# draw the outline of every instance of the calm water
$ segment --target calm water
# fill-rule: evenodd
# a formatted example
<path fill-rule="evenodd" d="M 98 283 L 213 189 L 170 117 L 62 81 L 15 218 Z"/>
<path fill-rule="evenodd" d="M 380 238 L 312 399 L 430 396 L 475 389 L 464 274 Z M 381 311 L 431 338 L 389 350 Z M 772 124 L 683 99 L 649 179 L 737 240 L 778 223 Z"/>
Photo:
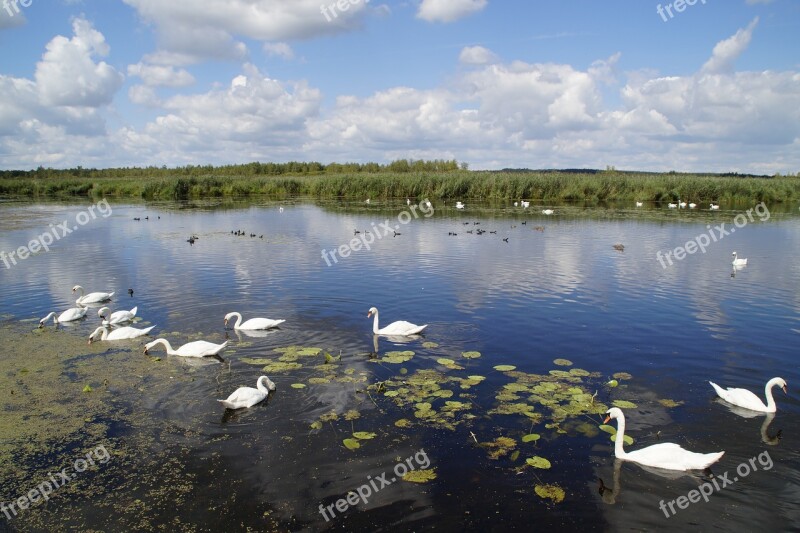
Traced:
<path fill-rule="evenodd" d="M 0 262 L 1 323 L 27 336 L 47 312 L 73 306 L 72 285 L 115 292 L 113 310 L 138 306 L 138 315 L 174 345 L 198 338 L 230 342 L 223 362 L 197 367 L 158 351 L 163 360 L 145 379 L 160 385 L 149 392 L 121 387 L 118 400 L 127 409 L 145 410 L 149 423 L 109 425 L 107 439 L 150 439 L 125 457 L 126 466 L 159 480 L 154 455 L 171 462 L 192 482 L 189 495 L 166 507 L 134 490 L 114 464 L 92 478 L 92 497 L 70 492 L 8 520 L 0 514 L 0 529 L 112 528 L 115 514 L 135 525 L 134 515 L 156 529 L 259 530 L 503 530 L 537 525 L 576 530 L 664 529 L 787 530 L 800 527 L 799 374 L 796 357 L 800 327 L 800 217 L 772 208 L 769 220 L 755 220 L 699 252 L 663 269 L 656 257 L 725 222 L 728 231 L 738 210 L 669 213 L 656 207 L 603 209 L 557 206 L 554 217 L 539 214 L 542 207 L 469 206 L 463 211 L 434 204 L 435 212 L 397 222 L 406 202 L 349 205 L 298 201 L 278 203 L 128 205 L 110 201 L 111 215 L 93 218 L 43 251 L 7 268 Z M 727 451 L 713 471 L 717 478 L 760 454 L 772 467 L 754 461 L 758 470 L 667 519 L 658 502 L 675 500 L 712 478 L 705 474 L 667 477 L 626 462 L 616 467 L 608 434 L 590 430 L 603 423 L 600 412 L 567 417 L 556 426 L 540 405 L 541 420 L 491 413 L 511 375 L 492 369 L 502 363 L 534 375 L 580 367 L 593 374 L 578 384 L 605 405 L 624 399 L 637 405 L 625 410 L 634 448 L 669 440 L 699 452 Z M 448 385 L 470 409 L 456 414 L 453 430 L 417 418 L 415 405 L 401 406 L 374 384 L 385 380 L 390 391 L 421 369 L 434 369 L 446 376 L 482 375 L 487 379 L 468 389 Z M 323 357 L 298 360 L 304 367 L 270 374 L 278 388 L 265 404 L 229 414 L 215 401 L 242 385 L 254 386 L 263 365 L 248 364 L 248 358 L 279 359 L 275 347 L 318 347 L 340 358 L 333 373 L 319 370 Z M 71 227 L 90 204 L 31 204 L 0 202 L 0 251 L 10 252 L 67 219 Z M 438 477 L 424 484 L 397 481 L 327 522 L 319 511 L 423 449 Z M 776 375 L 788 380 L 789 396 L 775 389 L 779 411 L 762 436 L 763 415 L 745 419 L 716 401 L 707 380 L 763 393 L 764 382 Z M 382 326 L 399 319 L 428 325 L 423 338 L 407 341 L 373 337 L 367 310 L 378 306 Z M 256 337 L 223 330 L 223 316 L 230 311 L 287 320 L 279 329 Z M 355 228 L 374 237 L 386 219 L 402 234 L 385 236 L 329 266 L 321 254 L 351 241 Z M 513 438 L 520 456 L 492 459 L 486 443 L 504 436 Z M 83 340 L 99 324 L 92 311 L 87 319 L 62 330 Z M 558 485 L 566 495 L 560 504 L 538 497 L 533 488 L 539 484 Z M 376 433 L 351 452 L 342 443 L 356 430 Z M 399 364 L 380 362 L 388 351 L 413 350 L 413 359 Z M 2 484 L 0 501 L 10 501 L 29 488 Z M 126 357 L 141 358 L 142 339 L 121 344 Z M 551 469 L 522 467 L 533 455 L 548 458 Z M 743 270 L 731 271 L 731 251 L 750 260 Z M 603 385 L 618 371 L 631 374 L 615 389 Z M 65 464 L 72 455 L 43 456 L 43 464 Z M 447 398 L 432 396 L 424 400 L 440 411 Z M 438 358 L 450 358 L 465 369 L 443 368 Z M 310 427 L 332 409 L 340 418 Z M 6 363 L 19 356 L 11 345 L 0 357 Z M 522 443 L 521 436 L 532 432 L 542 435 L 536 443 Z M 100 356 L 87 357 L 86 364 L 103 365 Z M 478 359 L 462 358 L 465 351 L 480 351 Z M 412 421 L 408 428 L 394 426 L 402 417 Z M 556 358 L 567 358 L 573 366 L 554 365 Z M 102 501 L 130 502 L 112 509 Z M 358 419 L 345 420 L 347 411 L 358 411 Z M 329 384 L 312 378 L 337 375 Z M 598 477 L 610 490 L 600 495 Z M 80 450 L 99 443 L 87 438 Z"/>

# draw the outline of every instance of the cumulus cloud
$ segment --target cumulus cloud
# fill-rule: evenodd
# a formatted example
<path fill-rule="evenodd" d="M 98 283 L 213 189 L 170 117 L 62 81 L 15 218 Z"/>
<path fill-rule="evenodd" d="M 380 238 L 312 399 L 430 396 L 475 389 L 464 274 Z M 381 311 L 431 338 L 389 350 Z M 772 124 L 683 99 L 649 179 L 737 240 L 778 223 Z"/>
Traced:
<path fill-rule="evenodd" d="M 752 38 L 753 31 L 758 23 L 759 18 L 757 16 L 747 27 L 739 30 L 731 37 L 717 43 L 713 50 L 712 57 L 702 66 L 702 72 L 711 73 L 729 72 L 733 70 L 734 62 L 746 49 L 749 45 Z"/>
<path fill-rule="evenodd" d="M 463 48 L 459 56 L 459 60 L 462 64 L 473 65 L 482 65 L 495 62 L 498 58 L 493 52 L 481 46 L 469 46 Z"/>
<path fill-rule="evenodd" d="M 422 0 L 417 12 L 417 17 L 429 22 L 452 22 L 484 9 L 488 2 L 487 0 Z"/>
<path fill-rule="evenodd" d="M 288 60 L 294 59 L 294 53 L 291 47 L 287 43 L 281 42 L 275 43 L 265 43 L 263 48 L 266 54 L 270 56 L 276 56 Z"/>
<path fill-rule="evenodd" d="M 144 84 L 148 86 L 177 87 L 184 87 L 193 84 L 195 81 L 194 77 L 184 69 L 177 69 L 171 66 L 147 64 L 141 62 L 128 66 L 127 75 L 141 78 Z"/>

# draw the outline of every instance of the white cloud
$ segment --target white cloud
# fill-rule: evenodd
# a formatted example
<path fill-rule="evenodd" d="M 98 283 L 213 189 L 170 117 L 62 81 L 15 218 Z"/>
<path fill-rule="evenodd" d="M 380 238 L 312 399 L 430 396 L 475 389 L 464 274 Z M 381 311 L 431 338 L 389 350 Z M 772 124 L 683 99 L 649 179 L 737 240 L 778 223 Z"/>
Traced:
<path fill-rule="evenodd" d="M 482 65 L 496 62 L 498 58 L 492 51 L 480 46 L 469 46 L 462 49 L 459 56 L 459 60 L 462 64 L 473 65 Z"/>
<path fill-rule="evenodd" d="M 127 67 L 127 72 L 129 76 L 135 76 L 141 78 L 144 84 L 150 86 L 173 87 L 183 87 L 191 85 L 195 82 L 194 78 L 189 72 L 184 69 L 177 69 L 171 66 L 155 65 L 140 62 Z"/>
<path fill-rule="evenodd" d="M 716 44 L 713 50 L 712 57 L 702 66 L 702 71 L 706 73 L 712 73 L 729 72 L 733 70 L 735 60 L 744 52 L 749 45 L 752 38 L 752 34 L 755 27 L 758 23 L 758 16 L 746 28 L 738 30 L 735 35 Z"/>
<path fill-rule="evenodd" d="M 291 47 L 287 43 L 281 42 L 277 42 L 275 43 L 265 43 L 263 47 L 265 53 L 271 56 L 275 56 L 280 57 L 286 60 L 294 59 L 294 53 Z"/>
<path fill-rule="evenodd" d="M 417 13 L 418 18 L 431 22 L 452 22 L 459 19 L 484 9 L 489 0 L 422 0 Z"/>

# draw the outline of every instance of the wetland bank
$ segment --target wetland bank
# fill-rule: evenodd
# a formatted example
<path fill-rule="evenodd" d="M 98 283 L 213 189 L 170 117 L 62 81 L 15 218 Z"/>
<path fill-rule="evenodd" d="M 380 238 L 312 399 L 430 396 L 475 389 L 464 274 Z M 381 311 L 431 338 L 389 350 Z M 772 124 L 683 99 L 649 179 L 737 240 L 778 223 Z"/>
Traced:
<path fill-rule="evenodd" d="M 16 531 L 98 530 L 287 531 L 516 527 L 532 523 L 570 530 L 649 529 L 689 522 L 730 528 L 781 527 L 795 519 L 788 493 L 798 490 L 797 401 L 791 396 L 778 398 L 778 413 L 764 432 L 773 439 L 762 439 L 762 416 L 744 420 L 715 401 L 707 380 L 758 390 L 773 373 L 797 384 L 799 376 L 793 358 L 800 280 L 782 252 L 800 245 L 800 223 L 788 206 L 769 204 L 771 217 L 664 271 L 654 254 L 736 214 L 736 208 L 690 213 L 621 205 L 608 209 L 558 203 L 550 217 L 506 203 L 470 202 L 464 211 L 434 202 L 435 215 L 412 220 L 398 237 L 386 238 L 329 268 L 318 255 L 405 208 L 405 199 L 345 202 L 258 197 L 240 201 L 131 203 L 109 200 L 114 212 L 0 274 L 3 405 L 0 411 L 0 502 L 18 498 L 101 444 L 110 455 L 11 520 L 0 515 L 0 528 Z M 768 448 L 776 466 L 667 520 L 657 507 L 696 486 L 695 477 L 665 478 L 630 464 L 615 465 L 611 429 L 602 425 L 601 413 L 613 405 L 625 410 L 633 449 L 666 440 L 700 451 L 726 449 L 718 474 Z M 112 310 L 138 308 L 136 328 L 155 326 L 152 337 L 122 342 L 85 342 L 99 321 L 94 308 L 83 321 L 38 329 L 39 318 L 75 304 L 69 288 L 78 283 L 91 290 L 116 290 Z M 0 205 L 0 249 L 11 249 L 87 207 L 85 202 L 33 203 L 18 200 Z M 419 474 L 394 483 L 327 523 L 319 512 L 423 448 L 431 464 Z M 220 362 L 141 353 L 145 341 L 164 336 L 174 345 L 199 339 L 229 343 Z M 278 386 L 265 402 L 246 410 L 226 411 L 216 402 L 240 386 L 251 386 L 264 373 Z M 405 320 L 429 325 L 421 339 L 373 337 L 366 312 L 378 306 L 383 321 Z M 287 319 L 278 329 L 254 334 L 223 329 L 223 317 L 230 312 Z M 747 268 L 730 275 L 730 245 L 751 258 Z"/>

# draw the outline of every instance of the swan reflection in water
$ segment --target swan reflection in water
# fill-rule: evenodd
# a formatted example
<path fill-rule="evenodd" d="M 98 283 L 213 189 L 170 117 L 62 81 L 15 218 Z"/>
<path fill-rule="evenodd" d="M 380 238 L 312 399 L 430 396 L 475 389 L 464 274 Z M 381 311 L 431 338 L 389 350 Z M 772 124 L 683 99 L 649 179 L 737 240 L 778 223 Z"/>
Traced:
<path fill-rule="evenodd" d="M 612 486 L 608 487 L 604 482 L 603 477 L 597 476 L 598 485 L 598 491 L 604 503 L 608 505 L 613 505 L 617 503 L 617 499 L 621 493 L 621 467 L 624 462 L 631 462 L 615 458 L 614 460 Z M 647 466 L 637 463 L 633 463 L 639 468 L 649 473 L 662 478 L 670 480 L 675 480 L 685 477 L 689 477 L 695 479 L 700 484 L 707 482 L 713 475 L 709 468 L 702 472 L 706 475 L 700 475 L 698 471 L 687 471 L 671 470 Z"/>
<path fill-rule="evenodd" d="M 782 437 L 782 430 L 780 429 L 773 435 L 769 434 L 768 430 L 777 413 L 767 413 L 759 412 L 733 405 L 717 397 L 714 402 L 724 406 L 732 413 L 747 419 L 764 416 L 764 420 L 761 426 L 760 431 L 761 440 L 766 444 L 774 446 L 779 444 Z"/>
<path fill-rule="evenodd" d="M 373 334 L 373 351 L 371 355 L 373 357 L 379 357 L 380 353 L 379 348 L 379 338 L 382 337 L 387 341 L 396 345 L 404 345 L 423 338 L 423 335 L 410 335 L 406 336 L 394 335 Z"/>

